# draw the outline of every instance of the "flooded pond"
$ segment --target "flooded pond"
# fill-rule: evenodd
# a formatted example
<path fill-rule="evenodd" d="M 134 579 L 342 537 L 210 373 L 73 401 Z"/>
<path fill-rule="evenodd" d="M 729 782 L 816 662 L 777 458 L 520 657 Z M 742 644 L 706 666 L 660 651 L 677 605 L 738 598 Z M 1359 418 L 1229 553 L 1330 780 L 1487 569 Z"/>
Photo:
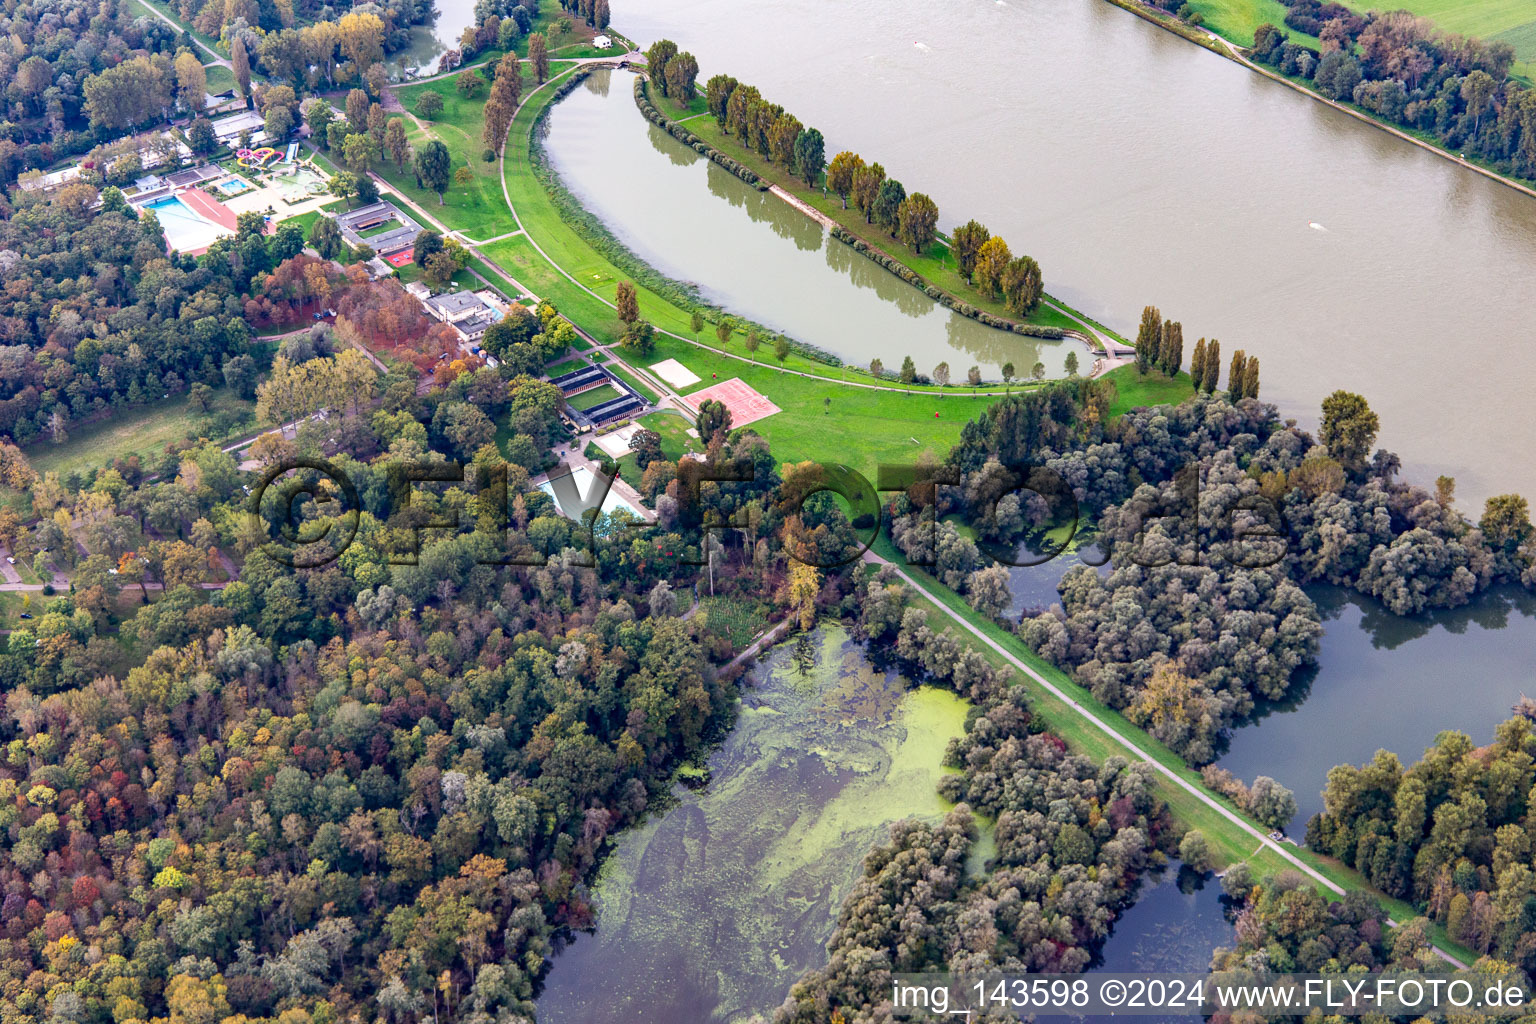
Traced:
<path fill-rule="evenodd" d="M 803 643 L 776 646 L 743 695 L 739 722 L 709 763 L 711 782 L 701 790 L 679 789 L 676 805 L 620 836 L 597 886 L 597 933 L 580 936 L 556 957 L 538 1007 L 541 1024 L 658 1024 L 728 1022 L 778 1006 L 800 974 L 822 964 L 838 910 L 860 871 L 864 854 L 888 838 L 890 824 L 907 816 L 939 819 L 948 807 L 936 794 L 945 744 L 962 733 L 967 704 L 947 691 L 911 685 L 897 674 L 875 669 L 840 629 L 824 626 Z"/>
<path fill-rule="evenodd" d="M 1366 763 L 1380 748 L 1394 751 L 1406 765 L 1416 762 L 1443 729 L 1464 731 L 1479 745 L 1492 739 L 1494 726 L 1511 716 L 1511 707 L 1523 693 L 1536 694 L 1530 671 L 1532 652 L 1536 650 L 1536 596 L 1516 588 L 1494 588 L 1465 608 L 1408 618 L 1394 616 L 1372 600 L 1334 588 L 1308 588 L 1325 617 L 1318 669 L 1284 704 L 1267 706 L 1248 724 L 1233 731 L 1229 752 L 1217 762 L 1248 782 L 1264 773 L 1294 790 L 1300 810 L 1288 832 L 1300 841 L 1308 818 L 1322 810 L 1321 792 L 1329 769 L 1340 763 Z"/>
<path fill-rule="evenodd" d="M 1332 766 L 1368 762 L 1380 748 L 1395 752 L 1406 765 L 1418 760 L 1442 730 L 1460 730 L 1480 744 L 1491 740 L 1495 726 L 1510 717 L 1512 707 L 1523 694 L 1536 695 L 1529 667 L 1536 647 L 1536 596 L 1518 587 L 1493 587 L 1465 608 L 1398 618 L 1373 600 L 1336 587 L 1308 587 L 1325 620 L 1317 668 L 1299 676 L 1287 701 L 1260 705 L 1252 718 L 1229 733 L 1226 753 L 1216 762 L 1247 782 L 1262 774 L 1276 779 L 1295 792 L 1299 810 L 1287 833 L 1300 842 L 1309 818 L 1323 809 L 1321 791 Z M 1038 566 L 1010 568 L 1011 616 L 1041 611 L 1060 601 L 1056 586 L 1067 571 L 1083 562 L 1096 563 L 1101 556 L 1096 548 L 1086 547 Z"/>

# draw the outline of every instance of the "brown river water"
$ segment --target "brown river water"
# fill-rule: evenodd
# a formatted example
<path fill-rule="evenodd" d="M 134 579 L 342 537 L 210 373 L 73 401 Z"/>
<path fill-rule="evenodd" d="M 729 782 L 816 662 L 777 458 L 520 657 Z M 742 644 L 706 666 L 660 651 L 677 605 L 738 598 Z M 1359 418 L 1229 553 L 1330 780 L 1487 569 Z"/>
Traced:
<path fill-rule="evenodd" d="M 1239 347 L 1261 358 L 1262 397 L 1311 425 L 1323 396 L 1341 386 L 1364 393 L 1383 419 L 1381 443 L 1400 453 L 1413 480 L 1455 475 L 1462 506 L 1476 515 L 1485 496 L 1513 490 L 1536 496 L 1535 424 L 1523 414 L 1536 374 L 1536 200 L 1355 120 L 1099 0 L 835 0 L 789 0 L 752 4 L 707 0 L 647 0 L 625 5 L 618 27 L 641 45 L 666 36 L 699 57 L 702 81 L 715 72 L 733 73 L 826 134 L 829 154 L 851 147 L 937 200 L 944 228 L 975 216 L 1043 264 L 1048 290 L 1123 333 L 1133 331 L 1143 305 L 1153 303 L 1184 325 L 1185 337 L 1218 336 L 1227 355 Z"/>

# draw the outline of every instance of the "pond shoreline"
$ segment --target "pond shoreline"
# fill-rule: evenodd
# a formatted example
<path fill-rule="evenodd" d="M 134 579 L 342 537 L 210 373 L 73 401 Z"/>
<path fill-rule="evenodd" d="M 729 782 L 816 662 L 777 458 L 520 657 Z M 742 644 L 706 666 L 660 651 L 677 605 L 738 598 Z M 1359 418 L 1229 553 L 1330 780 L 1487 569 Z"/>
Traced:
<path fill-rule="evenodd" d="M 593 931 L 576 934 L 563 944 L 543 980 L 538 1019 L 553 1024 L 659 1024 L 676 1020 L 723 1023 L 753 1012 L 770 1012 L 804 973 L 823 965 L 826 939 L 870 849 L 887 841 L 892 823 L 911 817 L 936 821 L 951 807 L 938 792 L 944 747 L 962 733 L 970 704 L 943 687 L 920 684 L 896 667 L 879 662 L 835 620 L 774 645 L 741 690 L 736 721 L 707 754 L 708 783 L 676 789 L 664 808 L 615 837 L 594 887 L 598 912 Z"/>

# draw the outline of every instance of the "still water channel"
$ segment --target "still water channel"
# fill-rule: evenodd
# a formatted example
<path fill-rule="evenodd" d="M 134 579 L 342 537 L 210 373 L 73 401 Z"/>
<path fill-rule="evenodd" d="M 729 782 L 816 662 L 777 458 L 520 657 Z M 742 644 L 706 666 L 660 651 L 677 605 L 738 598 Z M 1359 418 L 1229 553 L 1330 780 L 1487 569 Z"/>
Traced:
<path fill-rule="evenodd" d="M 948 807 L 935 793 L 944 746 L 962 731 L 968 705 L 945 690 L 911 687 L 907 681 L 870 664 L 863 649 L 836 627 L 822 627 L 808 645 L 782 644 L 774 648 L 743 696 L 740 722 L 709 762 L 711 780 L 704 790 L 679 790 L 676 805 L 620 836 L 597 885 L 597 928 L 558 953 L 538 1005 L 542 1024 L 655 1024 L 733 1022 L 777 1007 L 799 975 L 822 964 L 838 911 L 869 849 L 887 838 L 891 822 L 911 815 L 936 820 Z M 1218 881 L 1181 870 L 1176 862 L 1144 878 L 1137 903 L 1121 917 L 1094 966 L 1099 971 L 1204 971 L 1215 948 L 1233 940 Z M 991 847 L 985 825 L 973 871 Z"/>
<path fill-rule="evenodd" d="M 402 73 L 407 69 L 416 69 L 421 76 L 436 74 L 438 57 L 449 49 L 457 49 L 465 28 L 475 25 L 475 0 L 435 0 L 435 15 L 428 23 L 411 27 L 411 43 L 405 48 L 390 56 L 389 60 L 396 72 Z"/>
<path fill-rule="evenodd" d="M 1011 362 L 1022 377 L 1039 361 L 1047 376 L 1064 376 L 1066 353 L 1075 351 L 1085 371 L 1093 358 L 1081 343 L 1043 341 L 989 328 L 945 308 L 828 234 L 821 226 L 774 195 L 758 191 L 642 118 L 632 98 L 633 73 L 600 70 L 550 111 L 545 149 L 566 187 L 632 251 L 669 277 L 693 283 L 706 300 L 863 367 L 878 356 L 892 372 L 911 354 L 920 373 L 947 361 L 953 380 L 963 381 L 970 365 L 980 366 L 985 380 L 1001 380 L 1000 365 Z"/>
<path fill-rule="evenodd" d="M 1531 675 L 1531 652 L 1536 650 L 1536 596 L 1514 587 L 1490 590 L 1466 608 L 1411 618 L 1396 617 L 1372 600 L 1331 587 L 1308 589 L 1326 617 L 1318 669 L 1285 704 L 1264 708 L 1250 723 L 1234 731 L 1228 754 L 1218 762 L 1247 781 L 1265 773 L 1295 791 L 1300 811 L 1288 832 L 1300 842 L 1308 819 L 1323 809 L 1321 792 L 1332 765 L 1365 763 L 1381 748 L 1395 752 L 1406 765 L 1417 761 L 1441 730 L 1465 731 L 1477 746 L 1492 740 L 1495 725 L 1511 717 L 1511 708 L 1524 692 L 1536 696 L 1536 682 Z"/>
<path fill-rule="evenodd" d="M 1261 774 L 1275 778 L 1294 792 L 1300 809 L 1287 833 L 1301 842 L 1308 819 L 1323 809 L 1321 794 L 1329 769 L 1341 763 L 1362 764 L 1383 748 L 1396 753 L 1405 765 L 1415 762 L 1443 729 L 1463 731 L 1479 745 L 1491 740 L 1495 726 L 1510 717 L 1513 704 L 1524 694 L 1536 696 L 1530 653 L 1536 649 L 1536 596 L 1516 587 L 1494 587 L 1463 608 L 1412 617 L 1393 616 L 1376 601 L 1336 587 L 1308 587 L 1325 620 L 1317 668 L 1299 677 L 1288 701 L 1262 706 L 1251 719 L 1232 731 L 1226 752 L 1217 762 L 1248 783 Z M 1094 547 L 1036 566 L 1011 568 L 1012 615 L 1044 611 L 1059 600 L 1056 588 L 1063 574 L 1084 559 L 1095 564 L 1103 557 Z"/>

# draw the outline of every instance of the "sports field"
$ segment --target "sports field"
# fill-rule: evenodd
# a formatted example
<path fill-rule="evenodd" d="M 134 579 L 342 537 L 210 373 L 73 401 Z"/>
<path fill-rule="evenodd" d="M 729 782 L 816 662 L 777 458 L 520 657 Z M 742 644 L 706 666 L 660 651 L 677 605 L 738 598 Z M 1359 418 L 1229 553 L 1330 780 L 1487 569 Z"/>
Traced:
<path fill-rule="evenodd" d="M 696 410 L 706 400 L 722 401 L 731 413 L 732 428 L 744 426 L 780 412 L 780 408 L 763 395 L 739 378 L 733 378 L 686 395 L 686 402 Z"/>

